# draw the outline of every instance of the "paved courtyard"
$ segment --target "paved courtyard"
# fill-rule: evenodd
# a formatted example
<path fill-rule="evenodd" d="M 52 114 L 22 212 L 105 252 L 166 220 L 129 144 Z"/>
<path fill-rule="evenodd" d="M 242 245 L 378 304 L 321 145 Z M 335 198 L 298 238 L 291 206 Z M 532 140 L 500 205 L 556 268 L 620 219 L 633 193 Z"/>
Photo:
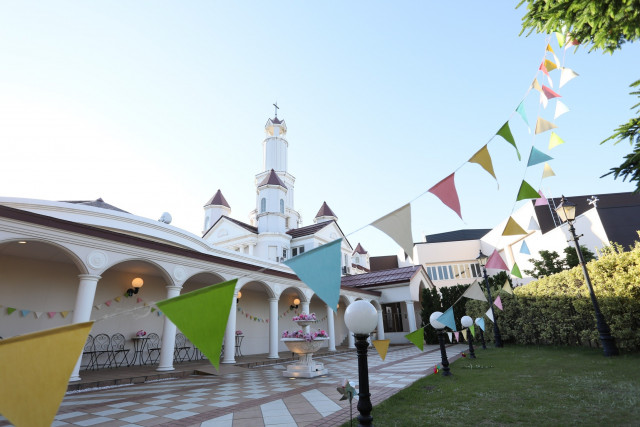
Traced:
<path fill-rule="evenodd" d="M 357 361 L 355 353 L 325 356 L 321 360 L 330 371 L 327 376 L 310 379 L 291 379 L 283 376 L 284 366 L 280 365 L 238 370 L 224 375 L 195 375 L 180 379 L 173 379 L 102 389 L 87 390 L 66 395 L 55 418 L 54 426 L 74 425 L 79 426 L 218 426 L 222 427 L 299 426 L 336 426 L 349 420 L 349 405 L 347 400 L 340 401 L 341 394 L 335 389 L 346 378 L 357 384 Z M 426 345 L 423 353 L 413 346 L 391 348 L 384 362 L 374 350 L 370 348 L 368 360 L 369 365 L 371 398 L 374 406 L 420 378 L 431 373 L 440 360 L 439 347 Z M 450 360 L 457 358 L 467 346 L 459 344 L 449 346 L 446 351 Z M 10 425 L 4 418 L 0 417 L 0 426 Z M 352 411 L 357 415 L 355 398 Z"/>

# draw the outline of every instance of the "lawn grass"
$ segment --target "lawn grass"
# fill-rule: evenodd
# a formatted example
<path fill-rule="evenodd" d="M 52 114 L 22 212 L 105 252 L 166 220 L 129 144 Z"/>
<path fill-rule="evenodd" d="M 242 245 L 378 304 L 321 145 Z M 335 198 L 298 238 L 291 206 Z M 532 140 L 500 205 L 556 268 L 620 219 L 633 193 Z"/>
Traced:
<path fill-rule="evenodd" d="M 601 350 L 583 348 L 522 346 L 507 346 L 501 349 L 476 350 L 477 359 L 461 358 L 451 365 L 452 377 L 444 377 L 440 374 L 425 377 L 375 407 L 372 414 L 375 426 L 383 426 L 533 425 L 538 426 L 640 426 L 640 355 L 636 354 L 610 358 L 603 357 Z"/>

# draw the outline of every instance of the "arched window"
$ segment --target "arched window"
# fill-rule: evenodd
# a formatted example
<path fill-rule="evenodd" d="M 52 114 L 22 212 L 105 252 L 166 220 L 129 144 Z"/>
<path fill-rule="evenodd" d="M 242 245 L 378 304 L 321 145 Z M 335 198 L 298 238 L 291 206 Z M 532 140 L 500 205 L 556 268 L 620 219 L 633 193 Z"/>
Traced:
<path fill-rule="evenodd" d="M 284 215 L 284 200 L 282 199 L 280 199 L 280 213 L 283 213 Z"/>
<path fill-rule="evenodd" d="M 266 212 L 266 198 L 262 198 L 261 200 L 260 211 L 262 213 Z"/>
<path fill-rule="evenodd" d="M 356 256 L 355 258 L 355 262 L 356 264 L 360 264 L 360 260 L 359 256 Z"/>

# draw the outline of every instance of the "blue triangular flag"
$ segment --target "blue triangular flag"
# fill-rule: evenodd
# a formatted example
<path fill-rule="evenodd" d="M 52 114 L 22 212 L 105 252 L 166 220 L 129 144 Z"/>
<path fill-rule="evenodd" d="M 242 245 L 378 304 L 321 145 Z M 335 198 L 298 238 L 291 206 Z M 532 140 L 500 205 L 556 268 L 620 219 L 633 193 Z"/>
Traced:
<path fill-rule="evenodd" d="M 485 322 L 484 318 L 477 318 L 475 322 L 482 330 L 483 332 L 485 329 Z"/>
<path fill-rule="evenodd" d="M 449 327 L 451 330 L 456 331 L 456 326 L 454 318 L 453 310 L 453 306 L 448 309 L 437 319 L 436 320 L 444 325 Z"/>
<path fill-rule="evenodd" d="M 517 111 L 529 128 L 529 124 L 524 107 L 524 101 L 522 101 L 516 109 L 516 113 Z"/>
<path fill-rule="evenodd" d="M 341 275 L 341 245 L 342 239 L 338 239 L 329 243 L 305 252 L 301 255 L 292 258 L 285 261 L 284 264 L 290 267 L 303 282 L 316 293 L 316 295 L 336 312 L 340 293 Z"/>
<path fill-rule="evenodd" d="M 25 317 L 32 311 L 28 310 L 23 310 L 25 309 L 21 310 L 20 311 L 23 317 Z"/>
<path fill-rule="evenodd" d="M 532 147 L 527 167 L 541 163 L 551 160 L 553 160 L 553 158 L 536 149 L 535 147 Z"/>
<path fill-rule="evenodd" d="M 522 247 L 521 245 L 520 253 L 527 254 L 531 254 L 529 249 L 526 243 L 527 242 L 523 240 Z"/>

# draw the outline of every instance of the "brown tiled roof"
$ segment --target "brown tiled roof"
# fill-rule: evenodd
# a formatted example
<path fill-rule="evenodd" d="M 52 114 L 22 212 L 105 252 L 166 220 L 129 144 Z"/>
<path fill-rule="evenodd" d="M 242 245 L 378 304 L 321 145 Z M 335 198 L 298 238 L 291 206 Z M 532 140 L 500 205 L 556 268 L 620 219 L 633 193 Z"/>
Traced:
<path fill-rule="evenodd" d="M 75 204 L 95 207 L 105 209 L 112 210 L 125 213 L 130 213 L 114 206 L 104 202 L 102 198 L 97 199 L 92 201 L 63 201 L 61 202 Z"/>
<path fill-rule="evenodd" d="M 365 267 L 358 264 L 352 264 L 352 268 L 361 270 L 367 272 L 371 271 Z"/>
<path fill-rule="evenodd" d="M 362 247 L 360 243 L 358 243 L 356 248 L 355 249 L 353 253 L 366 254 L 367 254 L 367 251 Z"/>
<path fill-rule="evenodd" d="M 347 287 L 359 288 L 364 287 L 370 287 L 407 282 L 423 267 L 420 265 L 386 270 L 376 271 L 368 273 L 347 276 L 343 276 L 341 280 L 341 285 Z"/>
<path fill-rule="evenodd" d="M 315 218 L 326 216 L 333 217 L 337 217 L 329 207 L 325 201 L 322 205 Z"/>
<path fill-rule="evenodd" d="M 224 206 L 230 208 L 230 206 L 222 194 L 220 189 L 218 189 L 214 196 L 205 204 L 205 206 L 214 205 L 219 205 Z"/>
<path fill-rule="evenodd" d="M 281 186 L 286 189 L 287 188 L 285 185 L 272 168 L 270 172 L 265 178 L 258 186 L 259 187 L 266 185 L 277 185 Z"/>
<path fill-rule="evenodd" d="M 319 231 L 334 221 L 327 221 L 320 223 L 289 230 L 285 232 L 294 238 L 302 237 L 303 236 L 312 235 Z"/>

